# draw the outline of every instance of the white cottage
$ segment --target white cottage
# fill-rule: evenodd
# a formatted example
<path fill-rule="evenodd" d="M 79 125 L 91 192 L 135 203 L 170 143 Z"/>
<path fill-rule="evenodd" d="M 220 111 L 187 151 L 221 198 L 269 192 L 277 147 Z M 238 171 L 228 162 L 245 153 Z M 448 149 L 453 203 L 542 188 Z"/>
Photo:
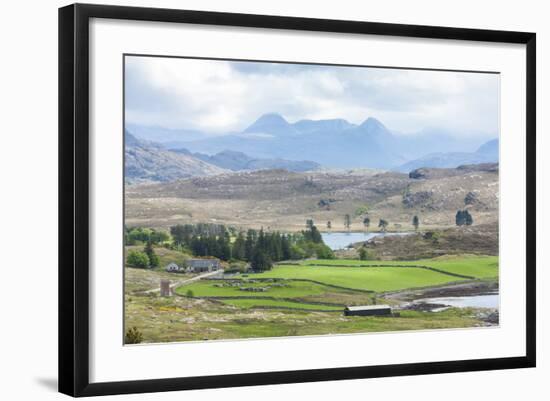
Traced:
<path fill-rule="evenodd" d="M 169 264 L 165 267 L 165 270 L 168 272 L 177 272 L 181 271 L 181 268 L 175 263 L 173 262 Z"/>

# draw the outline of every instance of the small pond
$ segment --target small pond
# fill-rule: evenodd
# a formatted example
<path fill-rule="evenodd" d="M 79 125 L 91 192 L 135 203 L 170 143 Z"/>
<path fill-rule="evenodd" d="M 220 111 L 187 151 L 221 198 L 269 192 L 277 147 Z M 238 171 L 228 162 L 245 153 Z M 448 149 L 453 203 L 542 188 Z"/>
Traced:
<path fill-rule="evenodd" d="M 432 298 L 428 298 L 416 300 L 415 303 L 441 304 L 453 307 L 464 308 L 470 307 L 479 308 L 488 308 L 499 309 L 499 293 L 495 294 L 491 294 L 467 296 L 448 297 Z"/>
<path fill-rule="evenodd" d="M 333 250 L 338 250 L 347 248 L 350 245 L 354 243 L 366 241 L 376 237 L 385 236 L 406 235 L 413 234 L 409 232 L 391 233 L 380 233 L 376 232 L 374 233 L 352 232 L 327 232 L 321 234 L 323 239 L 324 243 Z"/>

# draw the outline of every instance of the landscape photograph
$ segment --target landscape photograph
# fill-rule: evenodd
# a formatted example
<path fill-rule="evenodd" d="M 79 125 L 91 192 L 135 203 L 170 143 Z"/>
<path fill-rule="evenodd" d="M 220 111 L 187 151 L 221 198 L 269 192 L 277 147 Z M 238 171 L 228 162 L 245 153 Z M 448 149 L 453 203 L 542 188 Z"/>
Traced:
<path fill-rule="evenodd" d="M 276 62 L 126 55 L 124 59 L 124 134 L 124 156 L 124 284 L 124 345 L 176 342 L 351 334 L 425 330 L 490 328 L 499 326 L 499 74 L 493 73 Z"/>

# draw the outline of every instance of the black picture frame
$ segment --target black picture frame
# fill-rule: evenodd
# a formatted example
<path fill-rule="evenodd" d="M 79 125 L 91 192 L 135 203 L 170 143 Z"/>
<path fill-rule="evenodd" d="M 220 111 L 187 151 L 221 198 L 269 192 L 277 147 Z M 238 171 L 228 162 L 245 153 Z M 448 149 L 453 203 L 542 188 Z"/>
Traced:
<path fill-rule="evenodd" d="M 536 362 L 536 202 L 535 160 L 536 132 L 536 33 L 455 28 L 259 15 L 99 5 L 75 4 L 59 8 L 59 391 L 72 396 L 88 396 L 228 387 L 396 376 L 535 367 Z M 526 352 L 524 356 L 517 357 L 387 365 L 240 374 L 94 383 L 89 382 L 89 221 L 89 131 L 88 101 L 89 91 L 88 65 L 89 57 L 89 22 L 91 18 L 97 18 L 245 27 L 426 38 L 524 44 L 526 48 L 526 146 L 527 153 L 526 237 Z"/>

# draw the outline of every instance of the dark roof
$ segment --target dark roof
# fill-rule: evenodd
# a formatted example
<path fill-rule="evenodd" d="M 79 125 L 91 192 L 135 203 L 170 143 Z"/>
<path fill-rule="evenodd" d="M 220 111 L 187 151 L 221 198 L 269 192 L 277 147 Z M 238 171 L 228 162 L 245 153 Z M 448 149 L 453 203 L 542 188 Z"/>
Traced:
<path fill-rule="evenodd" d="M 195 268 L 196 267 L 198 268 L 203 267 L 218 266 L 220 262 L 216 259 L 188 259 L 187 262 L 188 266 Z"/>
<path fill-rule="evenodd" d="M 350 311 L 354 311 L 373 310 L 381 310 L 390 309 L 392 308 L 388 305 L 368 305 L 364 306 L 350 306 L 346 307 L 346 310 Z"/>

